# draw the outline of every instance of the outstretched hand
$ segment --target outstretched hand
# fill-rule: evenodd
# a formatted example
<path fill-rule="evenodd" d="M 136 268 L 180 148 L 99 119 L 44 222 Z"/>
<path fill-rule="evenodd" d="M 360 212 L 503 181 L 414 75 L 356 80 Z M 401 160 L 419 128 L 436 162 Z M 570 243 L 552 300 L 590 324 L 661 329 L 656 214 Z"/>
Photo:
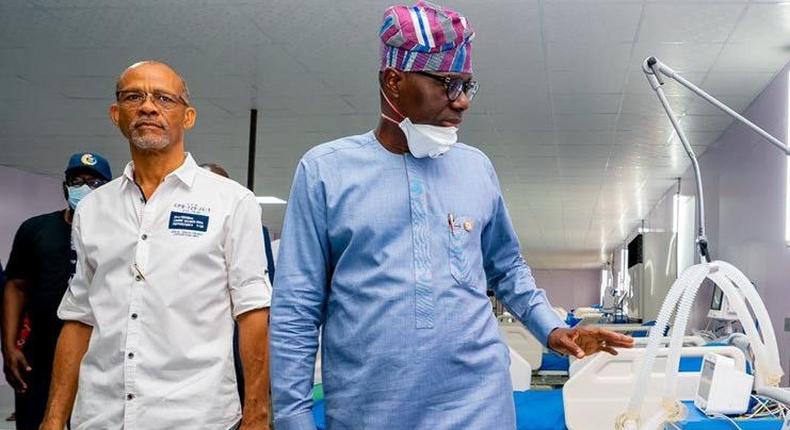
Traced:
<path fill-rule="evenodd" d="M 593 327 L 582 326 L 574 328 L 557 328 L 550 333 L 548 340 L 548 347 L 553 350 L 559 353 L 573 356 L 579 359 L 597 352 L 603 351 L 613 355 L 618 354 L 615 348 L 630 348 L 634 346 L 634 341 L 632 337 L 607 330 Z"/>

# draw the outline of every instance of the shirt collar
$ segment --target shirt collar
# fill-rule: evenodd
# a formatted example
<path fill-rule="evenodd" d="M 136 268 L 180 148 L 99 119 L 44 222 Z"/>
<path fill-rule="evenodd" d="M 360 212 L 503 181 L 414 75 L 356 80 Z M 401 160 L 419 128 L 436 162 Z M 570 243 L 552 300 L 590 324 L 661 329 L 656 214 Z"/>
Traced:
<path fill-rule="evenodd" d="M 194 160 L 190 153 L 186 151 L 185 155 L 185 159 L 181 166 L 166 176 L 165 179 L 173 175 L 188 187 L 191 187 L 194 182 L 196 172 L 199 167 Z M 123 176 L 126 182 L 133 184 L 135 183 L 134 176 L 134 164 L 131 160 L 126 166 L 124 170 Z"/>

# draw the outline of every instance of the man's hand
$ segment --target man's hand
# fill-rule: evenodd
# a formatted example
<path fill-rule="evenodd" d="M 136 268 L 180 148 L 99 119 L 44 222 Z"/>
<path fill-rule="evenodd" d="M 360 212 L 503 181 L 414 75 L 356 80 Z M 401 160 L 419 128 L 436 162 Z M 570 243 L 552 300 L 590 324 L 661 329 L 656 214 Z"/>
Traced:
<path fill-rule="evenodd" d="M 634 341 L 631 337 L 611 331 L 592 327 L 583 326 L 571 329 L 567 328 L 558 328 L 553 330 L 550 334 L 548 340 L 548 347 L 557 352 L 563 354 L 572 355 L 579 359 L 600 351 L 604 351 L 613 355 L 618 354 L 615 348 L 630 348 L 634 346 Z"/>
<path fill-rule="evenodd" d="M 248 419 L 246 414 L 242 420 L 241 424 L 238 428 L 238 430 L 270 430 L 268 418 L 264 415 L 265 416 L 252 417 Z"/>
<path fill-rule="evenodd" d="M 25 381 L 25 374 L 32 371 L 22 351 L 14 347 L 12 348 L 3 348 L 4 366 L 4 371 L 6 379 L 13 388 L 17 391 L 23 393 L 27 390 L 27 385 Z"/>
<path fill-rule="evenodd" d="M 65 423 L 58 422 L 47 417 L 39 426 L 39 430 L 63 430 L 67 427 Z"/>
<path fill-rule="evenodd" d="M 269 361 L 268 347 L 269 343 L 268 334 L 269 308 L 262 308 L 243 313 L 237 319 L 239 330 L 239 351 L 242 363 L 244 379 L 244 404 L 242 410 L 243 417 L 239 430 L 269 430 L 269 407 L 270 403 L 269 390 Z"/>
<path fill-rule="evenodd" d="M 60 333 L 56 348 L 49 394 L 46 411 L 40 430 L 63 430 L 65 425 L 68 421 L 72 410 L 77 390 L 80 364 L 88 347 L 93 328 L 78 321 L 65 321 Z"/>

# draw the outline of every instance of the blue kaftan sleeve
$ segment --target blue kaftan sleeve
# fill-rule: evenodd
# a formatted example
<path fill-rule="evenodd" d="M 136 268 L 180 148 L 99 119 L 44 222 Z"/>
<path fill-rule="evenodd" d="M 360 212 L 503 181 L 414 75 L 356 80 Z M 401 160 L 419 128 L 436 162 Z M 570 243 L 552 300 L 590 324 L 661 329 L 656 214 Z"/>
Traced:
<path fill-rule="evenodd" d="M 522 322 L 537 338 L 542 344 L 546 345 L 550 332 L 556 328 L 566 326 L 553 310 L 543 290 L 538 288 L 530 269 L 520 252 L 520 245 L 505 204 L 493 166 L 489 165 L 491 178 L 495 185 L 496 193 L 492 217 L 482 232 L 482 243 L 483 261 L 489 287 L 512 314 Z"/>
<path fill-rule="evenodd" d="M 319 328 L 322 322 L 329 281 L 329 247 L 324 193 L 316 172 L 311 170 L 309 162 L 303 159 L 297 168 L 288 203 L 277 263 L 272 300 L 270 330 L 272 390 L 274 408 L 275 426 L 278 430 L 312 430 L 316 429 L 312 413 L 312 393 L 315 358 L 319 341 Z"/>

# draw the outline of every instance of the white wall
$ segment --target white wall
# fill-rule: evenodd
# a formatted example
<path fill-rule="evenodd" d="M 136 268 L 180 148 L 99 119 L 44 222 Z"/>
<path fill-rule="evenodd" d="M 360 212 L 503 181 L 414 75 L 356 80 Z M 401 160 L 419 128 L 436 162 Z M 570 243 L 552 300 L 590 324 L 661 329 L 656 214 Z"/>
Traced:
<path fill-rule="evenodd" d="M 0 165 L 0 258 L 4 266 L 8 259 L 15 233 L 22 222 L 32 216 L 62 209 L 67 206 L 61 187 L 62 179 L 39 175 Z"/>

